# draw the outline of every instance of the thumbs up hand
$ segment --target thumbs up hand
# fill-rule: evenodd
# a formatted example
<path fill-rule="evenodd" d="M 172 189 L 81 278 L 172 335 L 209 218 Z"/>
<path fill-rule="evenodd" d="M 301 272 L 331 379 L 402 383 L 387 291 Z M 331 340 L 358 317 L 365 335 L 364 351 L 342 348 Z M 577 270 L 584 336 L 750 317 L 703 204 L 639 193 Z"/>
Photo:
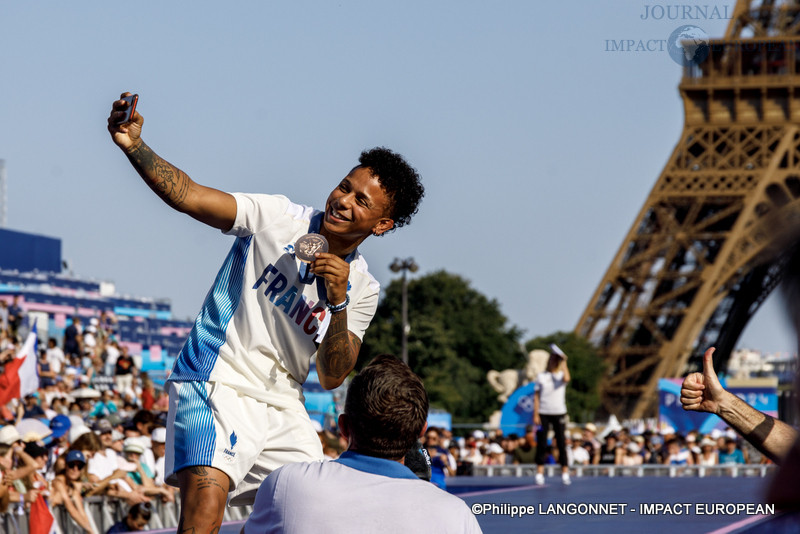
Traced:
<path fill-rule="evenodd" d="M 711 347 L 705 352 L 703 360 L 703 371 L 690 374 L 684 379 L 680 393 L 680 401 L 685 410 L 699 411 L 719 414 L 720 402 L 726 392 L 720 383 L 714 370 L 712 358 L 715 348 Z"/>

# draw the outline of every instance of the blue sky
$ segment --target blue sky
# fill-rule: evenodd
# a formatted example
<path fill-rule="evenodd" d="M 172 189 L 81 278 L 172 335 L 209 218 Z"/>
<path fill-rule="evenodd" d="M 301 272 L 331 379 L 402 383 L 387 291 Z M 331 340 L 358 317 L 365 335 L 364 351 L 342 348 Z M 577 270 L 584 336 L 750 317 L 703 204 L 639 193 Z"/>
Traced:
<path fill-rule="evenodd" d="M 723 34 L 728 20 L 642 20 L 645 7 L 663 4 L 636 1 L 576 2 L 374 2 L 344 0 L 340 2 L 32 2 L 5 2 L 0 5 L 0 77 L 0 158 L 7 160 L 9 228 L 62 238 L 64 256 L 76 274 L 115 282 L 120 293 L 171 298 L 178 317 L 194 317 L 232 240 L 166 207 L 141 181 L 106 133 L 105 122 L 112 101 L 123 91 L 139 92 L 145 139 L 152 148 L 202 184 L 225 190 L 284 194 L 298 203 L 319 206 L 365 148 L 384 145 L 404 154 L 422 175 L 428 193 L 413 224 L 381 239 L 368 239 L 362 249 L 376 278 L 386 286 L 395 275 L 387 268 L 394 257 L 414 257 L 424 273 L 442 269 L 464 276 L 478 290 L 499 302 L 507 317 L 530 337 L 573 328 L 677 142 L 684 120 L 677 85 L 682 71 L 666 52 L 607 52 L 607 39 L 664 40 L 681 24 L 696 24 L 713 37 Z M 790 329 L 782 321 L 776 297 L 771 299 L 744 334 L 739 344 L 768 351 L 795 351 Z M 730 10 L 733 2 L 709 3 Z"/>

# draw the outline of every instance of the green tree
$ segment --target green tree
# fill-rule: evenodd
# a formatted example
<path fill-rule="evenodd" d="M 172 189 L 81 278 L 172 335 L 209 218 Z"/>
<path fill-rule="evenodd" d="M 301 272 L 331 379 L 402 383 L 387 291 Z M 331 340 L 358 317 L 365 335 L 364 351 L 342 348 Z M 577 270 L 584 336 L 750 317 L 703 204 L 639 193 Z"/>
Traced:
<path fill-rule="evenodd" d="M 525 344 L 527 350 L 542 349 L 550 351 L 550 344 L 555 343 L 567 354 L 571 381 L 567 388 L 566 395 L 567 406 L 571 419 L 580 422 L 591 421 L 601 404 L 599 392 L 599 383 L 606 370 L 606 364 L 598 355 L 596 349 L 589 341 L 573 332 L 557 332 L 546 336 L 533 338 Z"/>
<path fill-rule="evenodd" d="M 457 275 L 440 271 L 408 281 L 408 302 L 410 330 L 408 343 L 409 365 L 424 381 L 432 406 L 444 409 L 453 414 L 455 422 L 484 422 L 492 412 L 500 407 L 496 399 L 496 394 L 486 380 L 486 373 L 492 369 L 521 368 L 524 364 L 524 356 L 520 348 L 521 331 L 509 325 L 496 300 L 491 300 L 470 287 L 470 283 Z M 401 355 L 401 313 L 402 283 L 398 278 L 387 287 L 372 323 L 365 336 L 359 367 L 381 352 Z"/>

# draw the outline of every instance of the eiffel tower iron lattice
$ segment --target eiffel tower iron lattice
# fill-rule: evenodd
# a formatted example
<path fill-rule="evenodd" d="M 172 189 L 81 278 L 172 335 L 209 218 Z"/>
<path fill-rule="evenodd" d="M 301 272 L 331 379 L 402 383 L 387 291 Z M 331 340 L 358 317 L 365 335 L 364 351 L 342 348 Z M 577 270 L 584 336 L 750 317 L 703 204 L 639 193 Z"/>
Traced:
<path fill-rule="evenodd" d="M 679 377 L 699 367 L 704 349 L 716 345 L 715 366 L 723 370 L 742 330 L 779 281 L 786 244 L 794 238 L 800 217 L 800 5 L 794 1 L 738 1 L 724 39 L 709 40 L 706 60 L 686 63 L 679 89 L 684 104 L 685 124 L 678 143 L 578 323 L 575 331 L 596 344 L 610 368 L 600 387 L 605 410 L 618 416 L 639 418 L 656 414 L 658 378 Z"/>

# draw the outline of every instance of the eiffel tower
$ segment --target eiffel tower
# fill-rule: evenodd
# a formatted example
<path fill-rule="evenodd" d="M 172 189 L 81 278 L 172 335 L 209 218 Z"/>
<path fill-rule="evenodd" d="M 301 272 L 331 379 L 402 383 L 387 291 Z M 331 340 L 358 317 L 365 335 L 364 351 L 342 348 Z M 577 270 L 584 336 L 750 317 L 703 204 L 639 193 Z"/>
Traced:
<path fill-rule="evenodd" d="M 779 282 L 785 248 L 800 217 L 800 1 L 738 0 L 724 38 L 709 40 L 706 59 L 685 64 L 679 91 L 684 104 L 685 122 L 679 141 L 577 325 L 576 332 L 596 344 L 610 369 L 600 385 L 604 410 L 617 416 L 637 418 L 656 415 L 658 379 L 680 376 L 699 368 L 705 348 L 716 346 L 715 368 L 724 369 L 741 331 Z"/>

